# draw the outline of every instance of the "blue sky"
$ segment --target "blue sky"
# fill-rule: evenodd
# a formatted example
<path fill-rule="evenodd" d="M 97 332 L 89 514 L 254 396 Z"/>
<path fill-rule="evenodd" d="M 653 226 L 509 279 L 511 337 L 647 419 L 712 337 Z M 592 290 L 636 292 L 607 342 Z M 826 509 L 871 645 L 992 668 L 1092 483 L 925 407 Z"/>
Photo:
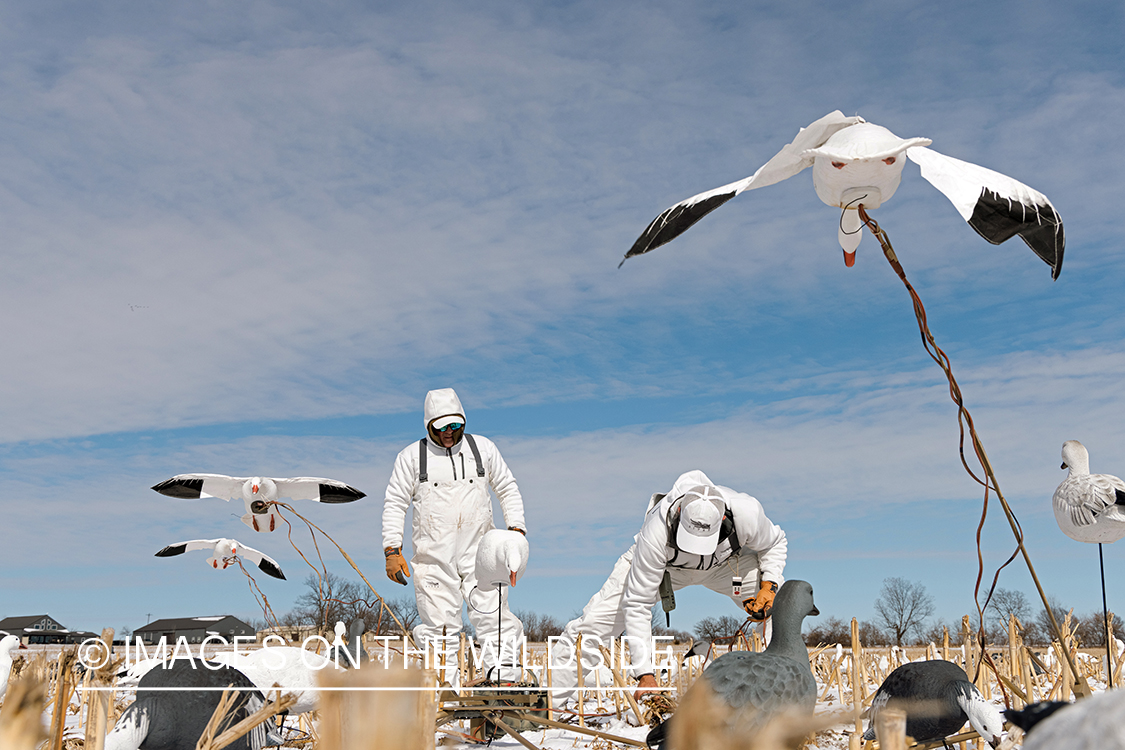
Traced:
<path fill-rule="evenodd" d="M 1064 439 L 1082 439 L 1096 471 L 1125 474 L 1122 216 L 1118 124 L 1125 114 L 1119 3 L 520 3 L 263 3 L 0 3 L 0 213 L 5 231 L 0 296 L 5 357 L 0 358 L 0 616 L 47 612 L 72 628 L 139 627 L 150 617 L 259 613 L 241 574 L 205 569 L 202 555 L 154 559 L 156 549 L 182 539 L 235 536 L 277 558 L 292 580 L 259 582 L 279 613 L 300 594 L 303 562 L 280 535 L 252 534 L 223 502 L 175 502 L 147 488 L 179 472 L 337 477 L 369 494 L 355 505 L 302 508 L 341 543 L 385 596 L 406 593 L 382 577 L 381 501 L 396 451 L 421 436 L 421 400 L 429 388 L 456 387 L 472 430 L 496 440 L 524 492 L 534 557 L 511 603 L 566 619 L 584 605 L 639 528 L 647 498 L 690 468 L 757 497 L 790 537 L 787 576 L 812 581 L 823 615 L 867 619 L 886 576 L 922 581 L 947 622 L 971 611 L 981 493 L 958 463 L 956 414 L 940 372 L 923 352 L 907 294 L 868 235 L 848 270 L 836 242 L 836 213 L 816 199 L 809 173 L 736 198 L 668 247 L 615 266 L 654 215 L 684 197 L 749 175 L 811 121 L 837 108 L 1026 182 L 1049 196 L 1067 224 L 1067 257 L 1059 280 L 1018 240 L 988 246 L 909 163 L 897 195 L 875 213 L 926 304 L 935 336 L 948 353 L 1047 591 L 1084 613 L 1100 605 L 1096 548 L 1066 539 L 1049 509 Z M 1012 551 L 1013 537 L 994 504 L 982 538 L 991 568 Z M 717 595 L 684 594 L 674 625 L 734 610 Z M 1023 566 L 1012 564 L 1000 585 L 1034 594 Z M 1110 575 L 1110 607 L 1125 607 L 1125 583 Z M 1121 545 L 1106 547 L 1107 566 L 1121 567 Z"/>

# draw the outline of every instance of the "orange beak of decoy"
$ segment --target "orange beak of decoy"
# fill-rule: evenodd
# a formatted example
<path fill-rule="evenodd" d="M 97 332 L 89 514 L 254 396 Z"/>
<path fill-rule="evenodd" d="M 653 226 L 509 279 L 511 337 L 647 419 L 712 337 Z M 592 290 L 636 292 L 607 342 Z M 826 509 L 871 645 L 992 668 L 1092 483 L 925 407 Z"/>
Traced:
<path fill-rule="evenodd" d="M 845 266 L 850 268 L 854 266 L 855 262 L 856 253 L 854 252 L 843 251 L 844 257 Z"/>
<path fill-rule="evenodd" d="M 259 485 L 255 484 L 256 485 L 252 485 L 252 492 L 253 494 L 257 494 L 259 490 Z"/>
<path fill-rule="evenodd" d="M 514 586 L 516 585 L 516 573 L 515 571 L 511 571 L 509 576 L 511 585 Z"/>

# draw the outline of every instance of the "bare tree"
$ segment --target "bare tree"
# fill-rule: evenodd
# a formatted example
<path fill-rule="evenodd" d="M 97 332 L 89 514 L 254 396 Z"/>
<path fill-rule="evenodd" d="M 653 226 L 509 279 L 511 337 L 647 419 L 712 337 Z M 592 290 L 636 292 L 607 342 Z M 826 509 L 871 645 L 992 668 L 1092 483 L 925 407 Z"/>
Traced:
<path fill-rule="evenodd" d="M 859 624 L 859 634 L 860 642 L 866 646 L 883 646 L 890 645 L 891 639 L 886 631 L 876 623 L 869 621 L 861 621 Z"/>
<path fill-rule="evenodd" d="M 939 618 L 923 631 L 918 632 L 920 645 L 927 645 L 931 643 L 938 645 L 942 644 L 946 633 L 948 632 L 951 645 L 959 645 L 960 632 L 958 628 L 953 628 L 948 625 L 943 618 Z"/>
<path fill-rule="evenodd" d="M 884 626 L 894 638 L 896 645 L 901 647 L 906 636 L 910 633 L 923 627 L 926 619 L 934 613 L 933 598 L 927 594 L 923 584 L 896 577 L 892 577 L 884 580 L 880 595 L 875 604 L 875 609 Z"/>
<path fill-rule="evenodd" d="M 1100 609 L 1092 612 L 1082 617 L 1078 624 L 1076 635 L 1081 646 L 1106 647 L 1106 625 L 1103 613 Z M 1125 640 L 1125 632 L 1122 627 L 1123 623 L 1111 611 L 1113 638 Z"/>
<path fill-rule="evenodd" d="M 1025 631 L 1030 624 L 1031 607 L 1026 596 L 1020 591 L 1002 588 L 997 588 L 984 612 L 987 635 L 990 641 L 1000 642 L 1007 639 L 1007 628 L 1011 616 L 1015 616 L 1021 628 Z"/>
<path fill-rule="evenodd" d="M 850 622 L 845 621 L 838 617 L 831 616 L 813 626 L 804 637 L 806 643 L 810 646 L 838 644 L 851 645 L 851 629 Z"/>
<path fill-rule="evenodd" d="M 1035 617 L 1027 629 L 1025 640 L 1045 646 L 1055 639 L 1055 633 L 1051 625 L 1046 608 L 1037 610 Z M 1055 595 L 1049 595 L 1047 599 L 1052 612 L 1060 628 L 1065 628 L 1066 618 L 1074 610 L 1066 606 Z"/>
<path fill-rule="evenodd" d="M 744 620 L 728 615 L 723 615 L 718 617 L 707 617 L 697 622 L 694 628 L 694 634 L 698 639 L 711 641 L 734 638 Z"/>
<path fill-rule="evenodd" d="M 512 613 L 520 620 L 524 627 L 524 632 L 529 642 L 534 643 L 546 642 L 547 637 L 561 635 L 564 626 L 558 622 L 555 617 L 525 610 L 517 610 Z"/>

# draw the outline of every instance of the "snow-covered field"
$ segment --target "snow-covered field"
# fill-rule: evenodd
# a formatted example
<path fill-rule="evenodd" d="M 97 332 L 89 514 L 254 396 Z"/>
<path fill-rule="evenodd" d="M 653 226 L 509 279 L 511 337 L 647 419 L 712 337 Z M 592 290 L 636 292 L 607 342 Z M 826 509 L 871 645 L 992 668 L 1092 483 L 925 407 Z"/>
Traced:
<path fill-rule="evenodd" d="M 818 686 L 817 714 L 836 717 L 839 723 L 816 733 L 806 746 L 819 750 L 846 750 L 854 726 L 855 699 L 865 709 L 885 676 L 905 662 L 941 657 L 962 664 L 965 658 L 960 648 L 945 649 L 932 645 L 925 649 L 864 649 L 856 661 L 851 650 L 838 646 L 810 650 L 810 660 Z M 999 708 L 1005 708 L 1005 697 L 1016 708 L 1024 704 L 1011 688 L 1012 684 L 1031 701 L 1070 699 L 1068 671 L 1056 649 L 1004 645 L 990 648 L 994 662 L 1009 684 L 1003 689 L 994 675 L 986 671 L 978 683 L 983 693 Z M 588 728 L 635 741 L 643 741 L 650 728 L 638 724 L 622 693 L 595 689 L 588 692 L 583 710 Z M 49 685 L 42 718 L 45 731 L 51 727 L 60 647 L 35 647 L 19 653 L 12 677 L 32 677 Z M 89 691 L 83 690 L 85 677 L 74 672 L 68 680 L 72 692 L 66 709 L 64 747 L 71 750 L 84 747 Z M 542 749 L 626 747 L 630 746 L 556 727 L 522 732 L 524 740 Z M 286 717 L 286 747 L 318 750 L 318 721 L 307 715 Z M 1106 690 L 1104 658 L 1075 649 L 1077 667 L 1095 693 Z M 454 748 L 480 747 L 467 739 L 469 720 L 451 721 L 433 736 L 435 746 Z M 665 675 L 664 683 L 675 697 L 698 676 L 699 666 L 693 665 L 681 675 Z M 123 687 L 115 692 L 115 718 L 133 701 L 135 690 Z M 508 735 L 492 740 L 492 748 L 517 748 L 526 746 Z M 552 715 L 560 721 L 575 721 L 574 703 Z M 1020 746 L 1018 729 L 1003 745 L 1008 748 Z M 978 741 L 971 741 L 969 747 L 985 746 Z"/>

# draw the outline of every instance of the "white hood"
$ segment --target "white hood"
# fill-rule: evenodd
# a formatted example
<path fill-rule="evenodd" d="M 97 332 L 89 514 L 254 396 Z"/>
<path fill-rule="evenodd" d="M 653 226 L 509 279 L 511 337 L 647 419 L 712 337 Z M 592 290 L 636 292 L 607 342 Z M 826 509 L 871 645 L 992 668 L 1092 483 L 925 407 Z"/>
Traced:
<path fill-rule="evenodd" d="M 461 422 L 465 422 L 464 410 L 456 393 L 452 388 L 446 388 L 429 391 L 425 397 L 424 406 L 424 426 L 427 436 L 430 436 L 429 428 L 433 421 L 444 417 L 457 416 Z"/>

